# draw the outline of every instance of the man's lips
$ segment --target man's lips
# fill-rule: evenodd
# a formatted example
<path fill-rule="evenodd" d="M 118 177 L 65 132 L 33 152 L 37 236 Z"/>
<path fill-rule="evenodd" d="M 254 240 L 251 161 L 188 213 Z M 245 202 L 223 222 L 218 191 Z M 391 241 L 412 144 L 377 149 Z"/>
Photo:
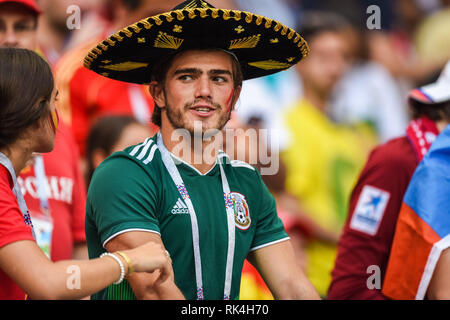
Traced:
<path fill-rule="evenodd" d="M 208 117 L 214 113 L 216 109 L 215 107 L 208 105 L 198 105 L 190 107 L 190 111 L 196 115 L 200 117 Z"/>

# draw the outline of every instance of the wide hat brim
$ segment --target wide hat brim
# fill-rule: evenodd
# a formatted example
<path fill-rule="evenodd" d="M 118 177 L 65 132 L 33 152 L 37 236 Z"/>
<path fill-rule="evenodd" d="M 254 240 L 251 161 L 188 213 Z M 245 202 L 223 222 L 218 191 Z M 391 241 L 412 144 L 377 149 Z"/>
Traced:
<path fill-rule="evenodd" d="M 150 83 L 151 71 L 153 66 L 162 59 L 173 53 L 190 49 L 213 48 L 225 50 L 234 54 L 240 62 L 245 80 L 269 75 L 289 68 L 308 55 L 309 49 L 305 40 L 294 30 L 276 21 L 266 17 L 243 11 L 212 8 L 208 7 L 176 10 L 146 18 L 119 31 L 100 43 L 88 53 L 84 61 L 84 66 L 103 76 L 113 79 L 132 83 L 145 84 Z"/>

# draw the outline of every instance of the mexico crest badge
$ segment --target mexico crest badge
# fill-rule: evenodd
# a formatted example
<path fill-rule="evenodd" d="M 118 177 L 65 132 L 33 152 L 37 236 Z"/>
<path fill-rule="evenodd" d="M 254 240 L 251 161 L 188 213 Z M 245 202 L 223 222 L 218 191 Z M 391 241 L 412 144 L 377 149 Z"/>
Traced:
<path fill-rule="evenodd" d="M 241 194 L 236 192 L 232 192 L 231 194 L 233 201 L 233 208 L 235 216 L 235 226 L 241 230 L 246 230 L 250 227 L 251 223 L 251 221 L 249 209 L 247 202 L 244 195 Z"/>

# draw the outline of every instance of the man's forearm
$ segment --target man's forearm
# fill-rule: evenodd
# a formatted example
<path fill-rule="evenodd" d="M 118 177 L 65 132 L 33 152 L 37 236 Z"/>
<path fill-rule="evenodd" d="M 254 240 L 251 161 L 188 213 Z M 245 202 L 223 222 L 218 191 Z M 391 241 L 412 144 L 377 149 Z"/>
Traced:
<path fill-rule="evenodd" d="M 277 292 L 273 292 L 274 298 L 277 300 L 320 300 L 320 297 L 315 289 L 309 281 L 305 277 L 306 281 L 302 281 L 291 279 L 286 279 L 280 287 L 284 289 Z"/>
<path fill-rule="evenodd" d="M 183 295 L 172 279 L 170 278 L 163 283 L 155 286 L 155 282 L 158 276 L 156 272 L 152 274 L 148 273 L 138 273 L 131 275 L 128 279 L 129 282 L 137 299 L 140 300 L 183 300 L 185 299 Z"/>

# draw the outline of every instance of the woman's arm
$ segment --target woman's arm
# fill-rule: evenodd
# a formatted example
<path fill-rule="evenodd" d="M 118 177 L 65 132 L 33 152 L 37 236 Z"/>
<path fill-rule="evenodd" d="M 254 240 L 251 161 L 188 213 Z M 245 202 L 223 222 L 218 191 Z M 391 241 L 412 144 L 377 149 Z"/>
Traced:
<path fill-rule="evenodd" d="M 106 257 L 90 260 L 70 260 L 54 262 L 50 261 L 34 241 L 18 241 L 5 246 L 0 249 L 0 268 L 14 281 L 33 299 L 76 299 L 85 297 L 101 290 L 119 279 L 121 274 L 119 263 L 110 257 Z M 170 260 L 167 256 L 163 247 L 156 244 L 151 243 L 135 249 L 123 251 L 130 258 L 132 267 L 136 272 L 151 272 L 160 268 L 163 280 L 173 274 Z M 128 265 L 121 255 L 115 254 L 122 262 L 126 275 L 128 272 Z"/>

